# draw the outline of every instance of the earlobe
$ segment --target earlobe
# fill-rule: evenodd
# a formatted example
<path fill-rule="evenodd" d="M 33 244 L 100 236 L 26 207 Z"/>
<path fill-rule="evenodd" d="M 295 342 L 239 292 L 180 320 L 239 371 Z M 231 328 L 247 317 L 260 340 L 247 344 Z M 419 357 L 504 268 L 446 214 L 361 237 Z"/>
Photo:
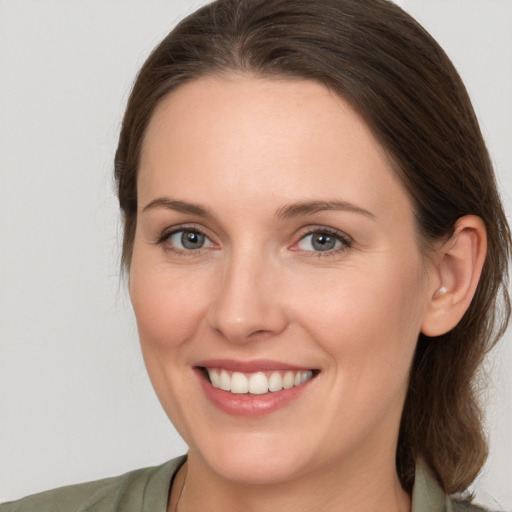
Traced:
<path fill-rule="evenodd" d="M 476 290 L 480 277 L 485 259 L 487 248 L 487 239 L 485 226 L 481 218 L 471 215 L 460 217 L 456 223 L 453 235 L 437 250 L 434 266 L 435 280 L 431 280 L 436 287 L 428 293 L 432 294 L 428 301 L 422 325 L 421 332 L 426 335 L 433 337 L 442 335 L 454 328 L 459 322 L 468 308 Z"/>

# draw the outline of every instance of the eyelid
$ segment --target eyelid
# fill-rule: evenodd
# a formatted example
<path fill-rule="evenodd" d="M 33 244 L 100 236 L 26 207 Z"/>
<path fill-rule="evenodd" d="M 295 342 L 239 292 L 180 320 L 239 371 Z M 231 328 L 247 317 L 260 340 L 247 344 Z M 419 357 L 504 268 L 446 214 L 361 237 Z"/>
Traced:
<path fill-rule="evenodd" d="M 290 249 L 297 252 L 302 252 L 311 256 L 321 257 L 322 256 L 331 256 L 344 251 L 352 247 L 354 243 L 354 240 L 344 232 L 330 227 L 318 225 L 319 226 L 309 226 L 302 229 L 296 242 L 295 241 Z M 326 234 L 334 237 L 341 242 L 342 246 L 336 249 L 332 249 L 324 251 L 309 251 L 296 248 L 299 243 L 307 237 L 314 234 Z"/>
<path fill-rule="evenodd" d="M 327 226 L 317 225 L 315 226 L 307 226 L 301 229 L 296 240 L 289 249 L 295 252 L 301 252 L 309 256 L 324 257 L 335 255 L 348 249 L 354 245 L 354 241 L 352 237 L 346 233 L 337 229 Z M 164 229 L 155 241 L 155 245 L 162 245 L 164 249 L 172 252 L 191 255 L 198 255 L 204 251 L 214 249 L 219 247 L 212 237 L 208 234 L 208 230 L 202 226 L 192 223 L 171 226 Z M 187 230 L 194 231 L 201 234 L 210 242 L 211 246 L 194 249 L 183 249 L 166 244 L 170 237 L 175 234 Z M 334 237 L 342 243 L 341 247 L 324 251 L 304 250 L 297 247 L 298 243 L 313 234 L 326 234 Z"/>
<path fill-rule="evenodd" d="M 165 228 L 157 238 L 155 241 L 155 245 L 162 245 L 165 250 L 180 254 L 197 255 L 205 250 L 209 250 L 218 246 L 213 240 L 212 237 L 208 234 L 206 229 L 193 223 L 185 223 L 187 224 L 176 225 Z M 202 247 L 194 250 L 181 248 L 173 246 L 169 243 L 167 243 L 170 237 L 183 231 L 189 231 L 196 232 L 204 236 L 208 240 L 211 245 L 206 247 Z"/>

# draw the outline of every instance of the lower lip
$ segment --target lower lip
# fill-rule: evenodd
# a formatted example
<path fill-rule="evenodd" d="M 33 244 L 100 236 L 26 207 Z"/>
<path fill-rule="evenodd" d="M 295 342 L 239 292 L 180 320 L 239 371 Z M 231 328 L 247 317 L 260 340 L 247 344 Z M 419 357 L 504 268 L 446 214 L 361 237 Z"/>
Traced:
<path fill-rule="evenodd" d="M 236 394 L 216 388 L 204 377 L 202 370 L 197 370 L 202 388 L 209 399 L 214 405 L 224 412 L 236 416 L 255 417 L 267 415 L 285 407 L 300 396 L 309 386 L 314 378 L 298 386 L 276 392 L 269 392 L 261 395 L 249 394 Z"/>

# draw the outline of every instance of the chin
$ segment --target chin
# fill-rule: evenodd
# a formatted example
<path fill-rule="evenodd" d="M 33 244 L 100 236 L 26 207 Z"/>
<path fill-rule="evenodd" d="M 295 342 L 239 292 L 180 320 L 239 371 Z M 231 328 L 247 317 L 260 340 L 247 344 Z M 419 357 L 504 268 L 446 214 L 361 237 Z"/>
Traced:
<path fill-rule="evenodd" d="M 312 457 L 309 457 L 304 447 L 293 446 L 281 438 L 269 439 L 255 432 L 252 436 L 247 436 L 245 440 L 240 436 L 235 442 L 227 443 L 214 443 L 215 450 L 207 449 L 198 454 L 213 472 L 228 480 L 246 484 L 260 485 L 281 483 L 294 478 L 305 472 L 311 467 Z"/>
<path fill-rule="evenodd" d="M 221 461 L 218 460 L 212 461 L 211 469 L 224 478 L 242 484 L 258 485 L 279 484 L 294 479 L 301 473 L 300 468 L 304 469 L 304 465 L 292 458 L 283 458 L 279 460 L 275 458 L 271 460 L 263 456 L 239 456 L 231 454 Z"/>

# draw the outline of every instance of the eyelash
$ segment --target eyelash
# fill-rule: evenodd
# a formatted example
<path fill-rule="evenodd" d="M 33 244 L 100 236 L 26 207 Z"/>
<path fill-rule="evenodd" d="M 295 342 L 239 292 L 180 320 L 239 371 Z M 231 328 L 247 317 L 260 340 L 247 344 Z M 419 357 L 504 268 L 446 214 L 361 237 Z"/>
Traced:
<path fill-rule="evenodd" d="M 341 244 L 340 247 L 323 251 L 309 251 L 298 249 L 292 249 L 295 251 L 300 251 L 308 257 L 312 257 L 323 258 L 337 256 L 341 253 L 349 249 L 353 246 L 353 240 L 346 234 L 331 228 L 323 227 L 316 227 L 312 228 L 308 228 L 300 237 L 299 241 L 293 245 L 297 245 L 311 235 L 326 235 L 332 237 Z"/>
<path fill-rule="evenodd" d="M 210 238 L 199 228 L 193 225 L 186 225 L 166 230 L 165 229 L 156 241 L 156 245 L 161 245 L 164 249 L 164 250 L 172 252 L 176 254 L 191 257 L 198 256 L 202 254 L 205 248 L 200 248 L 195 250 L 189 249 L 183 249 L 173 246 L 169 243 L 167 243 L 172 236 L 182 232 L 196 233 L 203 236 L 212 243 Z"/>
<path fill-rule="evenodd" d="M 311 235 L 326 235 L 332 237 L 342 245 L 338 248 L 321 251 L 294 249 L 290 249 L 296 252 L 301 252 L 309 257 L 315 257 L 322 258 L 335 256 L 349 249 L 353 246 L 353 240 L 347 235 L 332 228 L 320 227 L 308 228 L 293 245 L 297 245 Z M 192 257 L 201 255 L 206 248 L 190 249 L 184 249 L 178 248 L 167 243 L 172 236 L 185 231 L 202 235 L 213 244 L 210 238 L 204 232 L 204 231 L 193 225 L 187 226 L 186 225 L 167 230 L 160 235 L 156 241 L 156 245 L 161 245 L 166 251 L 170 251 L 176 254 Z"/>

